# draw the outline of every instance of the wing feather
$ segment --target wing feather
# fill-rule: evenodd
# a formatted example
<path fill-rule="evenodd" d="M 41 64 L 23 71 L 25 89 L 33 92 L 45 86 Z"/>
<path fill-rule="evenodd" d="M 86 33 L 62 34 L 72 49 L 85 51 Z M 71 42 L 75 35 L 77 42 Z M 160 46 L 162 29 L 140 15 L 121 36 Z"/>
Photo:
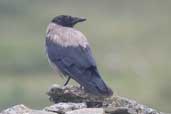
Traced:
<path fill-rule="evenodd" d="M 84 72 L 85 70 L 90 68 L 92 67 L 96 68 L 96 64 L 94 59 L 92 55 L 91 49 L 90 49 L 88 45 L 86 48 L 80 46 L 76 47 L 71 46 L 65 47 L 58 45 L 60 44 L 55 43 L 52 41 L 47 39 L 46 42 L 46 50 L 48 54 L 49 60 L 56 65 L 57 65 L 64 75 L 65 74 L 69 75 L 73 75 L 75 74 L 71 74 L 67 73 L 72 71 L 70 71 L 73 66 L 77 68 L 77 70 L 80 70 L 80 72 Z"/>

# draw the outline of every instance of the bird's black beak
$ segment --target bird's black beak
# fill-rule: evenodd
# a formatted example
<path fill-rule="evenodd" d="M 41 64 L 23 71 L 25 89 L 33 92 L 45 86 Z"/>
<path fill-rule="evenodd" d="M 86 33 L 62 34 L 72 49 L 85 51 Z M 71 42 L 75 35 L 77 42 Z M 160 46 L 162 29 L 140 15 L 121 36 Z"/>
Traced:
<path fill-rule="evenodd" d="M 79 22 L 82 22 L 87 20 L 84 18 L 79 18 L 81 17 L 77 18 L 79 17 L 74 17 L 72 22 L 73 24 L 73 25 Z"/>

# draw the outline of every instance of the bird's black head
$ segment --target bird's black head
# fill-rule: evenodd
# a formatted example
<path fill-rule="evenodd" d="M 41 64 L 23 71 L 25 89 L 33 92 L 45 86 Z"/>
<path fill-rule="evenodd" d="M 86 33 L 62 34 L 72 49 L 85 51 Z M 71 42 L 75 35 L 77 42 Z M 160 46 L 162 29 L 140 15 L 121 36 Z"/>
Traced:
<path fill-rule="evenodd" d="M 57 24 L 60 25 L 67 27 L 73 27 L 76 23 L 85 21 L 86 19 L 85 18 L 75 17 L 70 16 L 66 15 L 62 15 L 58 16 L 55 16 L 57 17 L 53 18 L 52 22 Z"/>

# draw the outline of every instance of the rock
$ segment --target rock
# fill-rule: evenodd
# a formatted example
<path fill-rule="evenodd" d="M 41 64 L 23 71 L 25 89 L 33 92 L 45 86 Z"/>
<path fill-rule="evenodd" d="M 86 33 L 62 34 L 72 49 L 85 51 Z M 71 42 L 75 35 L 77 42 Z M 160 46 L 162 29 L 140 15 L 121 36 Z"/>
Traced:
<path fill-rule="evenodd" d="M 22 104 L 18 105 L 17 105 L 7 109 L 1 112 L 0 114 L 58 114 L 56 113 L 48 112 L 46 111 L 32 110 L 31 109 L 27 107 Z"/>
<path fill-rule="evenodd" d="M 138 103 L 134 100 L 131 100 L 127 98 L 115 95 L 111 97 L 108 98 L 104 97 L 100 97 L 94 96 L 85 92 L 84 90 L 79 87 L 75 86 L 66 86 L 62 87 L 58 85 L 53 85 L 49 90 L 47 93 L 51 102 L 57 103 L 60 102 L 67 102 L 80 103 L 85 102 L 87 106 L 87 108 L 102 108 L 106 109 L 107 108 L 111 108 L 113 111 L 107 113 L 117 114 L 119 113 L 130 114 L 163 114 L 153 109 L 148 107 L 144 105 Z"/>
<path fill-rule="evenodd" d="M 49 95 L 49 100 L 52 102 L 56 103 L 63 102 L 69 102 L 80 103 L 85 102 L 87 105 L 87 107 L 92 108 L 105 106 L 105 105 L 109 104 L 108 98 L 105 97 L 95 96 L 85 92 L 84 90 L 79 87 L 75 86 L 62 86 L 62 87 L 58 85 L 55 84 L 51 86 L 47 93 L 48 97 Z"/>
<path fill-rule="evenodd" d="M 117 112 L 119 108 L 119 110 L 124 111 L 122 110 L 123 108 L 127 109 L 127 112 L 131 114 L 160 114 L 160 112 L 158 112 L 154 109 L 153 109 L 141 104 L 138 104 L 135 100 L 131 100 L 124 97 L 117 96 L 113 96 L 115 97 L 111 98 L 112 104 L 110 105 L 110 109 L 112 106 L 113 110 L 118 109 L 116 110 Z"/>
<path fill-rule="evenodd" d="M 109 107 L 107 108 L 105 108 L 105 113 L 108 114 L 137 114 L 137 112 L 135 112 L 135 111 L 125 107 L 114 107 L 116 108 L 112 107 L 111 108 Z"/>
<path fill-rule="evenodd" d="M 66 112 L 66 114 L 105 114 L 104 109 L 102 108 L 82 108 L 84 109 L 80 109 Z"/>
<path fill-rule="evenodd" d="M 7 109 L 1 112 L 3 114 L 29 114 L 30 111 L 31 113 L 31 109 L 30 109 L 22 104 L 18 105 L 17 105 Z"/>
<path fill-rule="evenodd" d="M 68 111 L 79 109 L 86 108 L 87 107 L 85 103 L 57 103 L 59 104 L 55 104 L 51 106 L 47 107 L 44 108 L 45 111 L 56 112 L 62 114 L 60 113 L 64 113 Z"/>
<path fill-rule="evenodd" d="M 3 111 L 0 114 L 165 114 L 167 113 L 162 113 L 154 109 L 150 108 L 149 107 L 138 103 L 134 100 L 131 100 L 127 98 L 115 95 L 111 97 L 107 98 L 108 97 L 99 97 L 91 95 L 87 93 L 82 89 L 80 87 L 74 86 L 66 86 L 62 87 L 57 85 L 53 85 L 49 90 L 47 94 L 48 94 L 50 101 L 57 103 L 51 106 L 45 107 L 42 111 L 38 110 L 32 110 L 21 104 L 22 105 L 17 105 Z"/>
<path fill-rule="evenodd" d="M 27 114 L 59 114 L 57 113 L 49 112 L 45 111 L 35 110 L 33 110 L 29 113 Z"/>
<path fill-rule="evenodd" d="M 84 93 L 79 87 L 71 86 L 62 86 L 62 87 L 58 85 L 55 84 L 51 86 L 47 93 L 48 97 L 49 95 L 49 100 L 52 102 L 56 103 L 63 102 L 69 102 L 67 101 L 74 102 L 82 102 L 82 98 L 84 98 L 79 96 L 82 96 Z M 81 93 L 82 95 L 80 95 Z"/>

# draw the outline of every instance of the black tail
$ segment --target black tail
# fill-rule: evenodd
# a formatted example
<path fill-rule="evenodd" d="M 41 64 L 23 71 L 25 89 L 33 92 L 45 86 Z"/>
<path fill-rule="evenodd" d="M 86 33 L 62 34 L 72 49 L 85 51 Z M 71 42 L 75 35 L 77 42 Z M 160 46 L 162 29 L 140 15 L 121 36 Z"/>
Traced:
<path fill-rule="evenodd" d="M 93 84 L 94 82 L 94 85 L 98 92 L 103 95 L 108 96 L 112 96 L 113 94 L 112 90 L 109 88 L 101 78 L 102 77 L 96 77 L 98 78 L 93 78 L 92 81 Z"/>
<path fill-rule="evenodd" d="M 90 93 L 95 94 L 93 95 L 106 96 L 112 96 L 113 94 L 112 90 L 108 87 L 102 79 L 97 70 L 88 70 L 81 75 L 79 79 L 82 79 L 78 81 L 85 89 L 86 90 Z"/>

